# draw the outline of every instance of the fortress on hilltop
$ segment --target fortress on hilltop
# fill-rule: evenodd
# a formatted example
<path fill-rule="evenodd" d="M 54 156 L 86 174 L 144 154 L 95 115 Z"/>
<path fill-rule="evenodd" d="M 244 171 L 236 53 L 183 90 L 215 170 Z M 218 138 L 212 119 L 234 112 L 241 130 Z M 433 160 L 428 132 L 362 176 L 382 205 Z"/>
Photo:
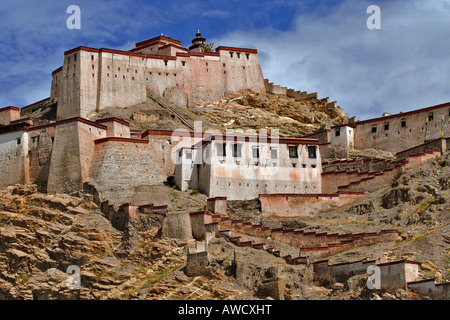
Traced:
<path fill-rule="evenodd" d="M 103 48 L 99 49 L 80 47 L 65 52 L 63 66 L 52 73 L 51 99 L 58 99 L 58 120 L 79 116 L 84 118 L 107 107 L 125 108 L 146 101 L 148 92 L 164 97 L 170 102 L 184 107 L 219 99 L 228 93 L 249 89 L 256 91 L 265 91 L 264 80 L 258 61 L 257 50 L 251 49 L 218 46 L 214 51 L 207 51 L 204 39 L 198 31 L 189 50 L 181 47 L 181 42 L 162 35 L 137 43 L 135 48 L 129 51 L 121 51 Z"/>
<path fill-rule="evenodd" d="M 109 200 L 119 205 L 130 201 L 136 189 L 142 186 L 163 184 L 169 176 L 173 176 L 178 188 L 183 191 L 196 189 L 212 198 L 225 197 L 231 200 L 259 199 L 264 213 L 292 216 L 305 212 L 317 212 L 332 205 L 336 207 L 349 203 L 369 192 L 388 184 L 403 170 L 415 166 L 446 151 L 449 135 L 450 103 L 357 122 L 327 98 L 319 100 L 343 119 L 343 123 L 306 136 L 275 139 L 264 139 L 256 135 L 235 135 L 228 138 L 199 132 L 181 132 L 166 130 L 131 130 L 128 122 L 113 116 L 93 121 L 93 116 L 106 109 L 120 109 L 144 103 L 149 96 L 161 97 L 179 107 L 189 107 L 221 99 L 228 94 L 244 90 L 281 95 L 300 101 L 317 98 L 317 93 L 302 92 L 275 85 L 263 77 L 256 49 L 218 46 L 214 51 L 198 31 L 189 49 L 182 47 L 181 42 L 163 35 L 140 42 L 130 51 L 90 48 L 81 46 L 65 52 L 63 65 L 53 72 L 50 97 L 21 109 L 11 106 L 0 109 L 0 185 L 4 187 L 13 184 L 35 182 L 43 191 L 67 193 L 79 190 L 96 190 L 101 201 Z M 56 106 L 54 119 L 44 123 L 27 116 L 44 104 Z M 392 157 L 358 156 L 366 149 L 389 152 Z M 177 144 L 173 144 L 173 136 L 180 140 Z"/>
<path fill-rule="evenodd" d="M 4 219 L 5 241 L 14 245 L 14 249 L 3 250 L 4 257 L 29 269 L 36 262 L 46 266 L 69 249 L 92 244 L 91 255 L 70 254 L 69 260 L 84 264 L 107 252 L 116 258 L 126 257 L 151 241 L 152 261 L 174 252 L 158 269 L 183 270 L 188 277 L 208 275 L 220 265 L 226 276 L 233 277 L 233 285 L 244 283 L 258 292 L 275 291 L 274 298 L 285 298 L 286 277 L 293 283 L 329 285 L 339 283 L 342 287 L 352 276 L 367 274 L 369 265 L 379 269 L 380 290 L 402 289 L 440 299 L 450 299 L 450 283 L 439 283 L 437 279 L 422 279 L 418 262 L 402 259 L 406 248 L 423 238 L 419 248 L 431 243 L 437 248 L 447 242 L 444 228 L 434 228 L 441 222 L 445 194 L 422 186 L 432 180 L 411 180 L 432 170 L 403 173 L 433 158 L 436 172 L 430 179 L 435 179 L 447 163 L 450 138 L 450 103 L 358 121 L 328 98 L 318 98 L 318 94 L 286 88 L 264 79 L 256 49 L 218 46 L 215 50 L 198 31 L 188 49 L 181 46 L 181 42 L 163 35 L 139 42 L 129 51 L 77 47 L 64 53 L 63 65 L 53 72 L 50 97 L 21 108 L 10 106 L 0 108 L 0 189 L 7 187 Z M 26 246 L 38 237 L 46 249 L 16 250 L 16 240 L 24 238 Z M 38 232 L 40 218 L 46 230 L 54 228 L 48 222 L 64 223 L 64 229 Z M 241 254 L 250 255 L 254 249 L 265 253 L 242 264 Z M 365 255 L 370 251 L 370 259 L 342 262 L 338 260 Z M 4 277 L 17 284 L 18 268 Z M 20 286 L 27 290 L 25 296 L 35 296 L 35 280 L 32 287 Z M 354 288 L 350 298 L 365 296 L 367 292 Z M 17 288 L 4 281 L 7 298 Z M 332 286 L 326 293 L 328 299 L 341 290 Z M 184 240 L 163 242 L 158 250 L 156 241 L 166 238 Z M 410 229 L 385 229 L 390 226 L 401 227 L 404 220 Z M 396 205 L 410 197 L 410 208 Z M 117 283 L 105 282 L 104 288 L 115 288 Z M 241 129 L 225 135 L 220 133 L 230 128 Z M 199 118 L 207 129 L 196 129 Z M 430 261 L 427 267 L 438 275 L 437 270 Z M 292 277 L 297 270 L 304 273 L 301 278 Z M 28 215 L 17 220 L 15 211 Z M 127 298 L 136 296 L 125 287 Z M 386 261 L 401 254 L 402 260 Z M 281 260 L 268 260 L 267 253 Z M 187 260 L 178 259 L 184 250 Z M 71 215 L 76 215 L 72 222 L 65 223 Z M 285 269 L 300 264 L 307 267 Z M 297 296 L 290 288 L 290 299 Z M 420 188 L 424 193 L 409 193 Z M 418 227 L 419 217 L 425 228 Z M 339 254 L 337 263 L 330 261 Z M 107 247 L 98 245 L 106 240 Z"/>

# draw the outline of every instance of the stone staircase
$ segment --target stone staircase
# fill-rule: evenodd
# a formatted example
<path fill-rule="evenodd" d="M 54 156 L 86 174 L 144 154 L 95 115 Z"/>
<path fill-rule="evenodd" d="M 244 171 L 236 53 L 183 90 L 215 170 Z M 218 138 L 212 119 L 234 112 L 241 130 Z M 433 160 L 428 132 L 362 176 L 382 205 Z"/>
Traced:
<path fill-rule="evenodd" d="M 181 114 L 172 108 L 165 104 L 155 97 L 150 93 L 148 93 L 149 97 L 159 105 L 164 108 L 166 109 L 173 114 L 176 115 L 179 120 L 186 126 L 193 131 L 194 131 L 194 126 L 187 121 Z"/>
<path fill-rule="evenodd" d="M 396 160 L 369 158 L 354 160 L 340 160 L 325 162 L 322 163 L 322 188 L 324 193 L 332 193 L 341 191 L 360 192 L 373 192 L 381 188 L 392 184 L 396 177 L 405 170 L 417 167 L 430 159 L 442 154 L 441 150 L 435 149 L 409 155 L 408 158 Z"/>
<path fill-rule="evenodd" d="M 316 259 L 328 257 L 334 254 L 347 250 L 362 246 L 367 246 L 378 243 L 394 241 L 398 239 L 398 234 L 397 230 L 383 230 L 379 232 L 354 234 L 334 234 L 310 232 L 303 230 L 298 230 L 282 228 L 273 228 L 263 227 L 262 225 L 242 220 L 233 220 L 231 217 L 220 214 L 213 214 L 210 212 L 205 211 L 194 214 L 202 214 L 207 217 L 205 225 L 205 231 L 210 232 L 215 228 L 218 234 L 226 238 L 237 246 L 246 247 L 267 251 L 277 257 L 282 257 L 288 264 L 308 264 Z"/>

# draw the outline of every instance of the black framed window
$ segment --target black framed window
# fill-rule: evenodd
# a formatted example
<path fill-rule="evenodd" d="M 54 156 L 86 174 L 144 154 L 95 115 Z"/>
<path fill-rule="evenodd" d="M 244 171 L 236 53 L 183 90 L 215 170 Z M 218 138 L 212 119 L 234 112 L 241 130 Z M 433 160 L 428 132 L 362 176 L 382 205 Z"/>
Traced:
<path fill-rule="evenodd" d="M 309 158 L 313 159 L 317 158 L 317 150 L 316 146 L 308 146 L 308 154 Z"/>
<path fill-rule="evenodd" d="M 289 157 L 292 158 L 298 158 L 298 147 L 296 146 L 289 146 Z"/>
<path fill-rule="evenodd" d="M 225 143 L 221 143 L 216 145 L 217 149 L 217 155 L 220 156 L 225 157 L 226 155 L 226 145 Z"/>
<path fill-rule="evenodd" d="M 233 144 L 233 157 L 238 158 L 238 157 L 242 157 L 242 144 Z"/>

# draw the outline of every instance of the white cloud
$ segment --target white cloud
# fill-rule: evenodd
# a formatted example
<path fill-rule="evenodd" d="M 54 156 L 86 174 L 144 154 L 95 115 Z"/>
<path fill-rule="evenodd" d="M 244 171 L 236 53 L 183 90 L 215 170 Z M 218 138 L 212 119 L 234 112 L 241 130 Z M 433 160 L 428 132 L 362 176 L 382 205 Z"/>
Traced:
<path fill-rule="evenodd" d="M 211 18 L 215 18 L 224 19 L 230 17 L 230 13 L 228 11 L 220 10 L 207 10 L 202 12 L 202 16 L 204 17 Z"/>
<path fill-rule="evenodd" d="M 381 30 L 367 30 L 366 21 L 369 16 L 365 11 L 372 1 L 347 0 L 328 11 L 320 10 L 320 15 L 309 12 L 300 12 L 293 30 L 279 31 L 272 29 L 248 31 L 235 31 L 213 41 L 218 44 L 258 48 L 264 76 L 276 83 L 299 90 L 312 92 L 317 91 L 320 97 L 329 96 L 331 100 L 336 100 L 346 111 L 360 119 L 378 116 L 384 111 L 394 113 L 419 108 L 450 101 L 450 88 L 448 79 L 450 74 L 450 60 L 447 55 L 450 50 L 450 1 L 412 1 L 408 2 L 397 0 L 381 3 Z"/>

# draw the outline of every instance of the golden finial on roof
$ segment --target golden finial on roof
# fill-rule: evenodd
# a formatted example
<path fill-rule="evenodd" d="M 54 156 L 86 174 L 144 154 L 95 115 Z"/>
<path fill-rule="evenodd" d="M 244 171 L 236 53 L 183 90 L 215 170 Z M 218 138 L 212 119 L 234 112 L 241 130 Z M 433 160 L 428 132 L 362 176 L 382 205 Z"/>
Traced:
<path fill-rule="evenodd" d="M 198 28 L 197 34 L 201 33 L 200 32 Z"/>

